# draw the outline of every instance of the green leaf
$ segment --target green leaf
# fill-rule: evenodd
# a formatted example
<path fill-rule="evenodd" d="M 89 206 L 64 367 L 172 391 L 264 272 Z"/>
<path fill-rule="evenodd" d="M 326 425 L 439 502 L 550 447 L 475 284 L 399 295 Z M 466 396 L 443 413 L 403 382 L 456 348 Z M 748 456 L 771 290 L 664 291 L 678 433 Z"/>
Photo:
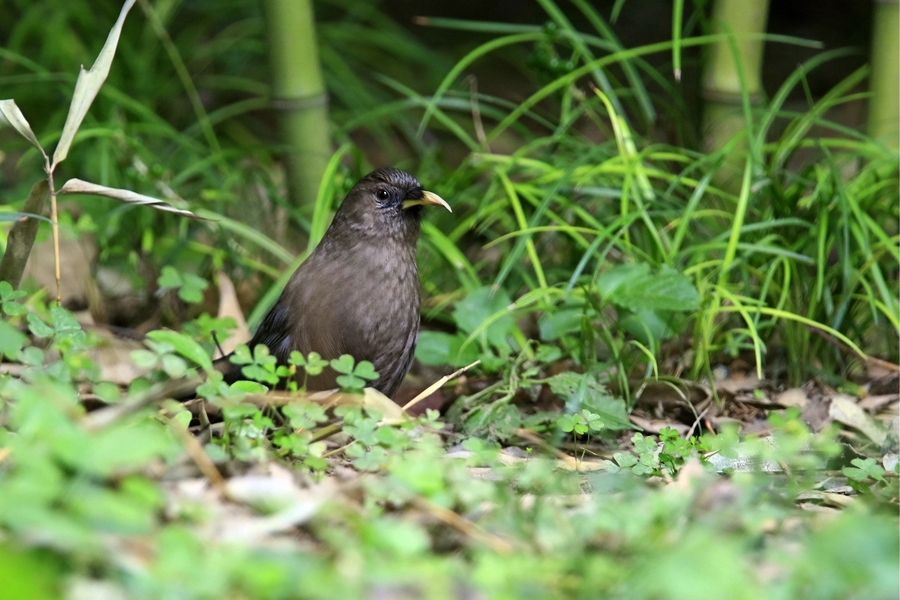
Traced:
<path fill-rule="evenodd" d="M 672 338 L 681 331 L 685 319 L 683 313 L 663 310 L 638 309 L 631 314 L 624 310 L 617 323 L 618 327 L 643 343 L 647 344 L 654 340 L 660 341 Z"/>
<path fill-rule="evenodd" d="M 464 334 L 457 334 L 452 337 L 448 353 L 448 365 L 455 367 L 460 367 L 468 365 L 482 358 L 483 366 L 488 363 L 491 356 L 487 351 L 483 353 L 479 351 L 478 344 L 474 342 L 469 342 Z"/>
<path fill-rule="evenodd" d="M 540 339 L 544 341 L 552 341 L 560 338 L 567 334 L 579 331 L 581 327 L 581 320 L 585 311 L 580 307 L 559 307 L 544 314 L 539 321 L 539 329 Z"/>
<path fill-rule="evenodd" d="M 169 330 L 156 330 L 148 333 L 147 337 L 155 341 L 162 342 L 170 344 L 177 353 L 205 369 L 212 369 L 212 360 L 202 346 L 193 339 L 186 335 L 181 333 Z"/>
<path fill-rule="evenodd" d="M 638 463 L 638 459 L 633 455 L 629 453 L 614 453 L 613 457 L 619 467 L 624 468 L 628 468 L 633 466 Z"/>
<path fill-rule="evenodd" d="M 354 359 L 350 354 L 345 354 L 336 359 L 332 359 L 329 364 L 336 372 L 346 374 L 352 374 L 354 369 Z"/>
<path fill-rule="evenodd" d="M 28 309 L 24 306 L 17 302 L 8 300 L 4 301 L 2 307 L 3 313 L 9 316 L 19 316 L 28 312 Z"/>
<path fill-rule="evenodd" d="M 423 331 L 419 333 L 417 346 L 415 351 L 416 359 L 424 364 L 434 366 L 440 366 L 447 365 L 450 361 L 449 352 L 452 341 L 456 336 L 445 332 L 427 331 Z"/>
<path fill-rule="evenodd" d="M 698 309 L 700 304 L 700 295 L 687 276 L 666 265 L 654 272 L 647 263 L 619 265 L 601 273 L 597 281 L 597 286 L 602 298 L 607 302 L 635 311 L 642 310 L 691 311 Z"/>
<path fill-rule="evenodd" d="M 27 336 L 5 321 L 0 321 L 0 354 L 12 357 L 26 344 L 28 340 Z"/>
<path fill-rule="evenodd" d="M 26 292 L 19 290 L 14 290 L 9 282 L 5 281 L 0 281 L 0 304 L 2 304 L 2 309 L 3 313 L 12 316 L 17 316 L 27 312 L 27 308 L 18 303 L 17 299 L 25 296 Z"/>
<path fill-rule="evenodd" d="M 54 330 L 37 316 L 35 313 L 28 313 L 27 320 L 30 331 L 36 336 L 40 338 L 49 338 L 54 334 Z"/>
<path fill-rule="evenodd" d="M 166 374 L 173 378 L 180 377 L 186 373 L 188 368 L 186 362 L 181 357 L 171 354 L 161 355 L 161 361 L 162 367 Z"/>
<path fill-rule="evenodd" d="M 208 282 L 202 278 L 192 273 L 186 273 L 184 276 L 184 283 L 179 290 L 178 294 L 181 299 L 188 303 L 200 303 L 203 299 L 203 292 L 208 286 Z"/>
<path fill-rule="evenodd" d="M 178 271 L 173 266 L 164 266 L 160 275 L 157 281 L 158 285 L 162 288 L 173 289 L 179 288 L 183 285 L 183 281 Z"/>
<path fill-rule="evenodd" d="M 279 381 L 279 377 L 274 372 L 263 367 L 257 364 L 252 364 L 242 367 L 241 372 L 243 376 L 255 381 L 262 382 L 271 385 L 276 385 Z"/>
<path fill-rule="evenodd" d="M 552 345 L 541 344 L 538 347 L 535 354 L 535 361 L 539 363 L 551 363 L 559 360 L 562 356 L 562 352 L 560 348 Z"/>
<path fill-rule="evenodd" d="M 253 350 L 253 361 L 257 364 L 263 366 L 270 366 L 274 367 L 277 363 L 277 358 L 271 355 L 270 350 L 265 344 L 257 344 Z"/>
<path fill-rule="evenodd" d="M 396 518 L 382 517 L 367 523 L 363 530 L 363 540 L 373 548 L 379 549 L 390 556 L 407 556 L 413 559 L 431 550 L 431 540 L 421 525 L 411 520 L 403 520 Z"/>
<path fill-rule="evenodd" d="M 856 458 L 850 461 L 854 467 L 845 467 L 841 470 L 849 478 L 858 481 L 864 481 L 871 478 L 877 481 L 884 481 L 884 469 L 879 465 L 875 459 L 871 458 L 862 459 Z"/>
<path fill-rule="evenodd" d="M 386 450 L 379 446 L 374 446 L 367 451 L 353 462 L 354 465 L 357 469 L 365 471 L 376 471 L 382 469 L 387 462 L 388 458 Z"/>
<path fill-rule="evenodd" d="M 151 461 L 160 456 L 181 453 L 180 446 L 161 423 L 147 419 L 134 424 L 119 424 L 95 433 L 88 437 L 89 445 L 78 452 L 63 452 L 62 460 L 87 473 L 106 477 L 121 469 L 132 470 L 146 467 Z"/>
<path fill-rule="evenodd" d="M 354 369 L 353 374 L 357 377 L 370 381 L 378 378 L 378 372 L 375 371 L 373 363 L 364 360 L 359 362 Z"/>
<path fill-rule="evenodd" d="M 73 330 L 81 331 L 81 326 L 74 314 L 62 307 L 58 306 L 52 306 L 50 309 L 51 321 L 57 333 Z"/>
<path fill-rule="evenodd" d="M 0 546 L 0 586 L 3 590 L 4 597 L 13 600 L 54 600 L 60 598 L 60 590 L 65 588 L 64 582 L 68 576 L 63 576 L 63 558 L 52 555 L 41 549 L 28 546 L 24 549 L 13 541 L 5 540 Z"/>
<path fill-rule="evenodd" d="M 25 291 L 18 290 L 14 290 L 12 286 L 8 281 L 0 280 L 0 301 L 4 302 L 18 299 L 26 295 Z"/>
<path fill-rule="evenodd" d="M 240 344 L 234 351 L 228 360 L 233 364 L 240 365 L 251 364 L 253 361 L 253 357 L 250 350 L 246 344 Z"/>
<path fill-rule="evenodd" d="M 346 375 L 341 375 L 336 378 L 336 382 L 342 389 L 346 390 L 357 391 L 363 389 L 366 381 L 351 374 L 344 374 Z"/>
<path fill-rule="evenodd" d="M 457 303 L 453 313 L 453 318 L 460 330 L 468 334 L 472 334 L 484 324 L 490 321 L 489 325 L 480 331 L 477 337 L 497 348 L 504 349 L 509 347 L 507 337 L 515 326 L 515 319 L 508 309 L 512 302 L 506 291 L 501 289 L 493 291 L 491 286 L 484 286 L 469 293 L 464 299 Z"/>
<path fill-rule="evenodd" d="M 324 360 L 317 352 L 311 352 L 307 357 L 307 363 L 304 369 L 309 376 L 315 376 L 321 374 L 326 366 L 328 366 L 328 361 Z"/>
<path fill-rule="evenodd" d="M 324 409 L 321 405 L 313 403 L 308 403 L 304 404 L 289 404 L 283 407 L 282 411 L 289 420 L 292 428 L 297 429 L 310 429 L 320 423 L 327 421 L 328 419 Z"/>
<path fill-rule="evenodd" d="M 18 355 L 18 359 L 23 363 L 30 366 L 36 367 L 43 366 L 45 358 L 43 350 L 42 349 L 32 346 L 26 346 Z"/>
<path fill-rule="evenodd" d="M 106 403 L 115 403 L 119 401 L 121 397 L 121 391 L 118 385 L 108 382 L 101 382 L 94 384 L 93 389 L 94 394 Z"/>
<path fill-rule="evenodd" d="M 269 388 L 261 383 L 254 381 L 240 380 L 231 384 L 230 388 L 239 392 L 250 394 L 263 394 L 267 392 Z"/>
<path fill-rule="evenodd" d="M 140 349 L 132 351 L 130 355 L 132 360 L 135 364 L 137 366 L 144 369 L 151 369 L 156 365 L 159 358 L 158 354 L 149 350 Z"/>
<path fill-rule="evenodd" d="M 551 390 L 566 401 L 566 411 L 571 414 L 587 410 L 600 419 L 605 427 L 612 430 L 634 429 L 628 418 L 628 413 L 624 400 L 613 397 L 593 374 L 580 374 L 572 372 L 565 372 L 552 377 L 548 380 Z"/>

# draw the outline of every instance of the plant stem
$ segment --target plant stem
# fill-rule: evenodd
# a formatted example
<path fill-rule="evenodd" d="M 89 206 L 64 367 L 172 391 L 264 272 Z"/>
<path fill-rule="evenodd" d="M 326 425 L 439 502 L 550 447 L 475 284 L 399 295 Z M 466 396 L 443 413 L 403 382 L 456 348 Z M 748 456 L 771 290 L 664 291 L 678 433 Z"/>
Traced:
<path fill-rule="evenodd" d="M 265 0 L 270 58 L 273 106 L 280 111 L 280 119 L 287 148 L 285 163 L 289 197 L 292 205 L 311 210 L 315 202 L 321 179 L 332 153 L 328 120 L 327 97 L 316 45 L 313 12 L 310 0 Z"/>

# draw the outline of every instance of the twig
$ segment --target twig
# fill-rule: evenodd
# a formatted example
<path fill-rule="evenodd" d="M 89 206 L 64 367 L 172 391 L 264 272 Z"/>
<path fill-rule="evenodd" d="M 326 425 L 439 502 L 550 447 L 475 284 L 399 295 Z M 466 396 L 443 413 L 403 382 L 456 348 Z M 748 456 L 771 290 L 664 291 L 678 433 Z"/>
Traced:
<path fill-rule="evenodd" d="M 425 498 L 418 497 L 412 502 L 419 508 L 439 520 L 497 552 L 505 554 L 512 552 L 513 548 L 510 543 L 495 535 L 485 531 L 475 523 L 451 510 L 433 503 Z"/>
<path fill-rule="evenodd" d="M 481 116 L 478 100 L 477 79 L 473 74 L 466 78 L 470 88 L 470 97 L 472 109 L 472 115 L 476 136 L 484 151 L 489 152 L 491 151 L 484 128 Z"/>
<path fill-rule="evenodd" d="M 824 339 L 828 343 L 836 348 L 843 354 L 848 356 L 859 357 L 859 354 L 843 343 L 829 334 L 814 327 L 807 327 L 810 331 Z M 866 355 L 864 360 L 867 364 L 879 367 L 892 372 L 900 372 L 900 365 L 888 362 L 878 358 Z"/>
<path fill-rule="evenodd" d="M 552 454 L 562 461 L 566 463 L 573 468 L 577 470 L 578 460 L 554 447 L 549 444 L 544 440 L 529 430 L 522 428 L 515 430 L 516 435 L 539 447 L 543 450 Z"/>
<path fill-rule="evenodd" d="M 122 418 L 156 402 L 167 398 L 178 397 L 184 393 L 193 390 L 202 383 L 205 378 L 198 374 L 175 380 L 170 380 L 154 386 L 143 392 L 136 395 L 131 400 L 92 412 L 83 418 L 82 424 L 88 431 L 100 429 Z"/>
<path fill-rule="evenodd" d="M 226 486 L 225 480 L 196 438 L 186 430 L 174 424 L 169 427 L 179 438 L 182 442 L 188 454 L 200 471 L 205 476 L 216 491 L 224 495 Z"/>
<path fill-rule="evenodd" d="M 428 396 L 441 387 L 447 382 L 458 377 L 481 362 L 480 360 L 476 360 L 476 361 L 460 369 L 449 375 L 443 377 L 428 387 L 405 405 L 402 407 L 404 411 L 407 411 Z"/>

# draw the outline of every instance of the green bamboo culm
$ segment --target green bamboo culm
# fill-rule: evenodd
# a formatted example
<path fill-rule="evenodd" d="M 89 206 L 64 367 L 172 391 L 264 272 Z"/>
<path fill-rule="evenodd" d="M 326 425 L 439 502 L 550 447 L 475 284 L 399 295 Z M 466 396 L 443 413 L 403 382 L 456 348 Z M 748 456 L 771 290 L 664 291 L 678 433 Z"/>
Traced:
<path fill-rule="evenodd" d="M 265 0 L 269 52 L 270 58 L 273 106 L 279 111 L 284 143 L 286 147 L 285 166 L 290 203 L 309 217 L 316 199 L 318 188 L 332 152 L 327 105 L 327 96 L 317 50 L 314 18 L 311 0 Z"/>
<path fill-rule="evenodd" d="M 762 87 L 761 78 L 763 51 L 762 35 L 766 32 L 768 9 L 768 0 L 716 0 L 713 15 L 715 33 L 733 35 L 733 39 L 724 39 L 711 44 L 704 68 L 704 128 L 708 149 L 712 151 L 724 149 L 740 131 L 749 131 L 751 124 L 745 120 L 749 116 L 748 105 L 758 103 Z M 735 149 L 747 149 L 745 144 L 740 148 L 732 148 L 717 178 L 721 184 L 733 190 L 739 189 L 744 160 Z"/>
<path fill-rule="evenodd" d="M 873 137 L 895 149 L 900 148 L 900 112 L 897 107 L 900 103 L 900 63 L 898 41 L 898 29 L 900 29 L 900 0 L 878 0 L 875 4 L 871 58 L 872 73 L 870 87 L 871 95 L 868 119 L 868 132 Z"/>

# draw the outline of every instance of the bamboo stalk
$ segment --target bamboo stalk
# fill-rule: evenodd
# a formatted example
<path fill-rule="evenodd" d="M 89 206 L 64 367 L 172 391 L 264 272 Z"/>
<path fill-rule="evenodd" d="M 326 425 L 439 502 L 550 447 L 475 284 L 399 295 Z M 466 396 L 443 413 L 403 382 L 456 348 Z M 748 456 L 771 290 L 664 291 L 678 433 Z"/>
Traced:
<path fill-rule="evenodd" d="M 718 41 L 710 45 L 704 76 L 704 129 L 707 133 L 707 149 L 712 150 L 721 150 L 741 131 L 747 128 L 743 111 L 743 98 L 745 93 L 752 104 L 757 103 L 762 89 L 761 76 L 763 52 L 763 42 L 760 36 L 749 39 L 750 34 L 765 34 L 768 10 L 768 0 L 716 0 L 713 15 L 714 33 L 734 34 L 735 39 Z M 731 160 L 726 160 L 718 179 L 723 183 L 730 181 L 735 184 L 730 187 L 737 188 L 744 161 L 739 152 L 730 152 Z"/>
<path fill-rule="evenodd" d="M 900 28 L 900 2 L 896 0 L 877 0 L 875 4 L 871 58 L 872 73 L 870 83 L 871 97 L 869 105 L 868 130 L 870 135 L 896 149 L 900 146 L 900 107 L 900 79 L 898 75 L 900 71 L 900 48 L 898 48 L 898 28 Z"/>
<path fill-rule="evenodd" d="M 316 198 L 320 182 L 332 152 L 327 106 L 327 95 L 318 56 L 312 5 L 310 0 L 265 0 L 270 60 L 273 107 L 279 110 L 284 142 L 287 147 L 285 166 L 289 197 L 292 205 L 311 211 Z"/>

